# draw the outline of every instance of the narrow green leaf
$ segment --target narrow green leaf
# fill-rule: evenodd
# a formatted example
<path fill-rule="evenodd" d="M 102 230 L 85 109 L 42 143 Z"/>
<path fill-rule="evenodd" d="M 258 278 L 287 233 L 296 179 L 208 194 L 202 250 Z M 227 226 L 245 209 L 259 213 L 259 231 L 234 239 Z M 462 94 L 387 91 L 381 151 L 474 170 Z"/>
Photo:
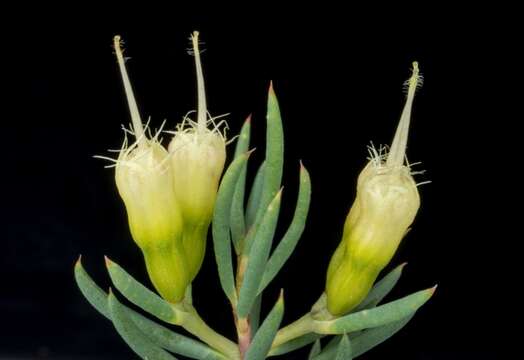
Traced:
<path fill-rule="evenodd" d="M 126 308 L 130 317 L 140 330 L 145 334 L 155 343 L 165 349 L 178 354 L 195 359 L 218 360 L 226 360 L 226 357 L 203 343 L 179 334 L 168 329 L 150 320 L 128 308 Z"/>
<path fill-rule="evenodd" d="M 401 329 L 414 317 L 414 313 L 407 317 L 398 321 L 379 327 L 370 329 L 363 332 L 357 336 L 352 340 L 353 354 L 354 359 L 364 353 L 383 342 L 389 338 Z"/>
<path fill-rule="evenodd" d="M 321 344 L 319 339 L 317 339 L 311 349 L 308 356 L 308 360 L 311 360 L 321 352 Z"/>
<path fill-rule="evenodd" d="M 281 291 L 279 298 L 273 308 L 263 322 L 259 329 L 255 334 L 252 342 L 246 354 L 245 360 L 262 360 L 266 358 L 279 327 L 283 317 L 284 307 L 283 292 Z"/>
<path fill-rule="evenodd" d="M 262 188 L 264 183 L 264 178 L 265 166 L 266 162 L 264 161 L 259 167 L 255 176 L 249 196 L 247 204 L 246 213 L 246 230 L 249 230 L 253 226 L 258 208 L 260 204 L 260 200 L 262 192 Z"/>
<path fill-rule="evenodd" d="M 403 263 L 395 268 L 391 271 L 378 282 L 374 285 L 372 289 L 367 296 L 357 308 L 352 312 L 357 312 L 364 309 L 375 307 L 395 286 L 400 278 L 402 274 L 403 269 L 407 263 Z"/>
<path fill-rule="evenodd" d="M 284 144 L 282 122 L 277 98 L 271 84 L 268 94 L 267 110 L 266 149 L 264 177 L 263 185 L 257 212 L 255 218 L 254 227 L 258 227 L 264 216 L 265 210 L 276 194 L 281 186 L 282 175 L 283 171 L 283 160 Z M 249 231 L 246 236 L 243 253 L 249 255 L 251 247 L 256 235 L 256 228 L 255 231 Z"/>
<path fill-rule="evenodd" d="M 411 320 L 415 313 L 401 320 L 378 327 L 362 331 L 355 336 L 350 336 L 351 344 L 352 346 L 353 358 L 356 358 L 383 342 L 400 330 Z M 314 360 L 332 360 L 335 356 L 340 342 L 342 338 L 342 334 L 333 338 L 319 355 L 314 358 Z"/>
<path fill-rule="evenodd" d="M 122 305 L 126 312 L 127 316 L 131 318 L 141 331 L 145 334 L 154 342 L 165 349 L 194 359 L 221 360 L 225 360 L 224 356 L 200 342 L 182 335 L 178 334 L 163 326 L 154 322 L 124 305 Z M 96 284 L 84 269 L 79 258 L 75 266 L 75 278 L 82 293 L 91 304 L 108 319 L 111 320 L 111 316 L 108 305 L 108 293 L 99 288 Z"/>
<path fill-rule="evenodd" d="M 255 240 L 247 259 L 247 264 L 239 294 L 237 313 L 240 318 L 245 318 L 249 313 L 257 295 L 269 254 L 278 219 L 281 200 L 281 192 L 278 193 L 268 207 L 255 236 Z"/>
<path fill-rule="evenodd" d="M 284 144 L 283 129 L 279 105 L 276 95 L 273 88 L 273 84 L 271 83 L 268 91 L 267 110 L 266 118 L 267 122 L 266 137 L 266 154 L 265 158 L 266 164 L 264 182 L 259 210 L 257 216 L 261 218 L 263 216 L 264 210 L 269 204 L 281 187 L 281 183 L 283 170 L 283 162 Z"/>
<path fill-rule="evenodd" d="M 287 353 L 303 347 L 312 343 L 321 338 L 323 335 L 313 333 L 309 333 L 284 343 L 274 348 L 270 350 L 269 356 L 275 356 L 285 354 Z"/>
<path fill-rule="evenodd" d="M 177 319 L 176 313 L 171 304 L 152 291 L 147 288 L 136 280 L 117 264 L 106 257 L 106 266 L 113 283 L 118 290 L 131 302 L 151 314 L 160 319 L 169 323 L 176 323 Z"/>
<path fill-rule="evenodd" d="M 260 294 L 264 289 L 274 278 L 281 269 L 294 250 L 303 232 L 309 208 L 311 195 L 311 183 L 309 174 L 306 168 L 301 163 L 300 176 L 300 182 L 298 198 L 293 219 L 287 231 L 267 262 L 261 284 L 258 290 Z"/>
<path fill-rule="evenodd" d="M 244 212 L 245 189 L 247 168 L 247 162 L 245 162 L 243 166 L 239 177 L 236 184 L 231 206 L 230 223 L 231 233 L 234 246 L 237 254 L 241 254 L 241 243 L 245 235 L 246 231 Z M 234 159 L 238 158 L 248 151 L 250 140 L 251 116 L 249 116 L 245 122 L 238 137 L 236 145 Z"/>
<path fill-rule="evenodd" d="M 348 334 L 344 334 L 339 344 L 335 358 L 335 360 L 352 360 L 352 347 L 349 339 L 347 335 Z"/>
<path fill-rule="evenodd" d="M 231 303 L 236 305 L 236 292 L 234 282 L 233 265 L 231 251 L 230 224 L 230 215 L 232 199 L 237 181 L 242 169 L 250 154 L 249 152 L 234 160 L 230 165 L 226 171 L 221 182 L 217 195 L 212 225 L 213 243 L 220 281 L 223 290 Z"/>
<path fill-rule="evenodd" d="M 143 359 L 168 360 L 176 360 L 176 358 L 150 340 L 148 336 L 141 332 L 132 320 L 128 317 L 126 312 L 122 305 L 118 301 L 114 295 L 111 292 L 108 297 L 108 305 L 113 323 L 117 331 L 133 351 Z"/>
<path fill-rule="evenodd" d="M 315 332 L 322 334 L 340 334 L 352 332 L 368 328 L 372 328 L 384 325 L 393 322 L 398 321 L 412 314 L 427 301 L 433 295 L 435 288 L 425 289 L 405 297 L 368 310 L 364 310 L 344 316 L 334 320 L 326 321 L 314 321 L 314 326 Z"/>
<path fill-rule="evenodd" d="M 81 292 L 90 304 L 99 312 L 108 319 L 111 320 L 111 315 L 107 303 L 107 293 L 97 286 L 95 282 L 92 279 L 87 273 L 83 267 L 81 262 L 81 258 L 80 256 L 75 264 L 74 271 L 75 279 L 78 286 Z"/>

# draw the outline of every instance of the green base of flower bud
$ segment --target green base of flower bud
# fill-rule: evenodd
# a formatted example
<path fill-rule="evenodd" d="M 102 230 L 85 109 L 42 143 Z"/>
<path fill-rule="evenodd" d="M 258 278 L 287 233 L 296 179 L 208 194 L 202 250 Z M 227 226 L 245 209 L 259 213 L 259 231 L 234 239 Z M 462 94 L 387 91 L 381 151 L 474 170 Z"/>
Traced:
<path fill-rule="evenodd" d="M 359 305 L 365 298 L 375 282 L 380 270 L 375 267 L 365 266 L 358 266 L 355 261 L 341 261 L 337 269 L 331 274 L 326 290 L 327 298 L 327 308 L 330 313 L 335 316 L 343 315 L 349 312 Z"/>
<path fill-rule="evenodd" d="M 197 226 L 184 225 L 183 238 L 183 244 L 186 255 L 186 259 L 188 268 L 188 274 L 189 282 L 192 282 L 198 273 L 202 265 L 205 253 L 207 239 L 207 235 L 209 224 Z"/>
<path fill-rule="evenodd" d="M 183 252 L 175 246 L 169 246 L 164 248 L 154 248 L 143 250 L 144 257 L 148 274 L 155 288 L 164 299 L 172 303 L 176 303 L 183 300 L 187 287 L 190 283 L 188 275 L 187 266 L 184 259 Z"/>

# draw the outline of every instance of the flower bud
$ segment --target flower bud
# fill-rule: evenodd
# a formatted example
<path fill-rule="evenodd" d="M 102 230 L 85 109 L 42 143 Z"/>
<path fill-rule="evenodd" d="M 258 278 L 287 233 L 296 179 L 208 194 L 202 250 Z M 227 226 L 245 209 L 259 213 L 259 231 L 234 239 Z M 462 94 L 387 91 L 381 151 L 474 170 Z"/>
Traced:
<path fill-rule="evenodd" d="M 159 242 L 170 242 L 181 232 L 182 223 L 172 184 L 173 174 L 168 161 L 169 153 L 157 142 L 148 140 L 142 146 L 136 144 L 122 151 L 116 164 L 116 182 L 119 193 L 124 201 L 128 215 L 130 228 L 133 238 L 142 249 L 157 246 Z"/>
<path fill-rule="evenodd" d="M 169 153 L 157 140 L 158 134 L 152 138 L 148 138 L 144 130 L 128 77 L 120 45 L 120 39 L 117 35 L 115 39 L 115 49 L 130 109 L 132 121 L 132 131 L 136 137 L 136 142 L 128 147 L 127 138 L 116 162 L 115 170 L 115 178 L 117 187 L 126 207 L 130 229 L 133 238 L 143 252 L 149 276 L 153 284 L 162 297 L 171 302 L 179 302 L 184 296 L 186 288 L 189 283 L 189 276 L 182 241 L 182 220 L 173 187 L 173 171 L 169 162 Z"/>
<path fill-rule="evenodd" d="M 409 165 L 404 165 L 411 109 L 415 91 L 421 80 L 418 70 L 416 61 L 413 65 L 413 74 L 409 81 L 407 101 L 388 155 L 371 148 L 372 158 L 358 177 L 356 199 L 346 219 L 342 240 L 332 258 L 328 269 L 326 286 L 327 306 L 330 313 L 337 316 L 348 312 L 358 305 L 368 293 L 381 270 L 388 264 L 413 221 L 420 205 L 420 201 L 417 185 L 413 178 Z"/>
<path fill-rule="evenodd" d="M 174 181 L 174 190 L 183 215 L 184 221 L 197 225 L 209 225 L 213 212 L 215 200 L 219 182 L 224 166 L 226 156 L 224 139 L 220 133 L 206 128 L 201 132 L 196 128 L 190 128 L 177 132 L 169 146 L 169 151 L 172 155 L 171 162 L 175 174 Z"/>
<path fill-rule="evenodd" d="M 171 163 L 174 173 L 173 183 L 176 198 L 181 210 L 184 226 L 183 241 L 189 267 L 190 279 L 194 278 L 200 269 L 204 257 L 208 227 L 211 221 L 220 178 L 224 168 L 226 153 L 224 135 L 220 132 L 212 119 L 208 120 L 203 75 L 198 44 L 198 32 L 194 32 L 192 37 L 197 77 L 198 100 L 197 121 L 186 119 L 179 125 L 169 146 L 169 151 L 171 155 Z M 208 122 L 212 125 L 212 129 L 207 128 Z"/>

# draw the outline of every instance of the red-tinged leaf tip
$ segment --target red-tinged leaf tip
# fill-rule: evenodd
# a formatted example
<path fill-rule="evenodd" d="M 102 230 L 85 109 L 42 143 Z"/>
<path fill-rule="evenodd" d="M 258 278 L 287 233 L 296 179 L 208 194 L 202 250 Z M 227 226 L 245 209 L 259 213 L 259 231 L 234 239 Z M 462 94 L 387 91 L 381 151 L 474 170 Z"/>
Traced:
<path fill-rule="evenodd" d="M 104 260 L 105 260 L 106 267 L 109 267 L 113 265 L 114 263 L 106 256 L 104 256 Z"/>
<path fill-rule="evenodd" d="M 82 265 L 81 262 L 82 256 L 81 253 L 75 262 L 75 267 L 78 267 Z"/>
<path fill-rule="evenodd" d="M 268 89 L 269 94 L 273 95 L 275 94 L 273 85 L 273 81 L 271 79 L 270 83 L 269 90 Z"/>
<path fill-rule="evenodd" d="M 310 181 L 310 177 L 309 173 L 307 169 L 304 165 L 301 159 L 300 162 L 300 180 L 303 182 L 308 182 Z"/>
<path fill-rule="evenodd" d="M 244 125 L 247 125 L 251 123 L 252 115 L 253 114 L 249 114 L 246 119 L 244 123 Z"/>
<path fill-rule="evenodd" d="M 436 285 L 429 289 L 428 290 L 429 294 L 430 292 L 430 297 L 431 295 L 432 297 L 435 292 L 438 286 L 438 284 L 436 284 Z"/>

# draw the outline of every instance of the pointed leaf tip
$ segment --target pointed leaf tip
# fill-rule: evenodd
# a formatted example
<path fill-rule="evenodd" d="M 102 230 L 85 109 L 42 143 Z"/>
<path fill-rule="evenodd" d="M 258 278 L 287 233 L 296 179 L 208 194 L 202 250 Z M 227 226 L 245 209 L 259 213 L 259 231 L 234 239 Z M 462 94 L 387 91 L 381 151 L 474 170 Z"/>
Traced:
<path fill-rule="evenodd" d="M 435 292 L 438 286 L 438 284 L 435 285 L 431 288 L 427 290 L 430 292 L 430 296 L 434 296 L 433 295 Z"/>
<path fill-rule="evenodd" d="M 74 266 L 75 268 L 78 267 L 82 266 L 81 259 L 82 261 L 82 255 L 80 254 L 76 260 Z"/>
<path fill-rule="evenodd" d="M 106 267 L 109 267 L 113 265 L 115 263 L 110 259 L 108 258 L 110 257 L 104 256 L 104 260 L 105 260 Z"/>
<path fill-rule="evenodd" d="M 252 115 L 253 114 L 249 114 L 246 119 L 244 123 L 244 125 L 249 124 L 251 123 Z"/>
<path fill-rule="evenodd" d="M 255 153 L 256 148 L 254 148 L 250 150 L 244 153 L 246 154 L 244 155 L 248 160 L 249 158 L 254 151 Z"/>
<path fill-rule="evenodd" d="M 279 304 L 284 305 L 284 289 L 280 289 L 279 296 L 278 300 L 277 301 Z"/>

